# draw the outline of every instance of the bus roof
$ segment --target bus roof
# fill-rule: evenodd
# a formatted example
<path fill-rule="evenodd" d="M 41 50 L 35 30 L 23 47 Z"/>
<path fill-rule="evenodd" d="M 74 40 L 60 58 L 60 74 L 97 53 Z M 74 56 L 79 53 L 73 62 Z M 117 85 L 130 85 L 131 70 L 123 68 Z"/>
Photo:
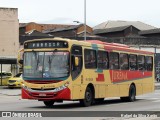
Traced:
<path fill-rule="evenodd" d="M 131 52 L 135 53 L 148 54 L 154 54 L 154 52 L 145 51 L 143 50 L 139 50 L 132 48 L 131 48 L 127 45 L 124 44 L 114 43 L 103 42 L 99 40 L 89 40 L 85 41 L 93 44 L 101 44 L 105 46 L 103 47 L 107 50 L 115 50 L 120 51 Z"/>
<path fill-rule="evenodd" d="M 127 45 L 124 44 L 114 43 L 103 42 L 99 40 L 94 40 L 80 41 L 72 39 L 62 38 L 57 37 L 53 38 L 45 38 L 30 40 L 29 40 L 24 43 L 36 41 L 52 40 L 66 41 L 71 42 L 75 42 L 76 44 L 87 45 L 88 42 L 88 45 L 96 44 L 97 45 L 102 45 L 104 48 L 105 49 L 109 51 L 113 51 L 114 50 L 127 52 L 138 53 L 145 54 L 149 54 L 151 55 L 155 53 L 153 52 L 146 51 L 142 50 L 138 50 L 133 48 L 131 48 Z"/>

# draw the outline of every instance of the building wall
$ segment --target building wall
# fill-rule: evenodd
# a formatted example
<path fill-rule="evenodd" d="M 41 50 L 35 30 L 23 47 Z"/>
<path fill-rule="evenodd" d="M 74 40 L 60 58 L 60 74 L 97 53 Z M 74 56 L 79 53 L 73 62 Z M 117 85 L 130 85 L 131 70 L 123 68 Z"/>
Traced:
<path fill-rule="evenodd" d="M 133 34 L 131 35 L 135 34 L 138 35 L 139 30 L 132 26 L 129 27 L 124 30 L 124 36 L 127 36 Z"/>
<path fill-rule="evenodd" d="M 77 35 L 76 36 L 76 31 L 74 30 L 68 30 L 64 31 L 59 31 L 52 33 L 48 33 L 54 36 L 55 37 L 76 37 Z"/>
<path fill-rule="evenodd" d="M 1 8 L 0 6 L 0 58 L 17 58 L 17 52 L 19 48 L 19 28 L 18 13 L 18 9 L 16 8 Z"/>
<path fill-rule="evenodd" d="M 156 33 L 152 34 L 147 34 L 141 36 L 147 37 L 156 38 L 160 38 L 160 33 Z"/>
<path fill-rule="evenodd" d="M 17 52 L 19 47 L 19 41 L 18 37 L 19 31 L 18 13 L 18 9 L 14 8 L 0 8 L 0 56 L 10 56 L 15 57 L 17 56 Z"/>
<path fill-rule="evenodd" d="M 95 34 L 103 37 L 124 37 L 124 31 L 119 31 L 121 32 L 113 32 L 107 33 Z"/>
<path fill-rule="evenodd" d="M 26 32 L 30 31 L 35 29 L 36 30 L 40 32 L 42 32 L 42 26 L 33 22 L 32 22 L 28 24 L 27 24 L 26 28 Z"/>
<path fill-rule="evenodd" d="M 82 26 L 77 29 L 77 34 L 79 34 L 83 32 L 84 32 L 84 26 Z M 93 33 L 93 29 L 91 27 L 87 26 L 86 27 L 86 31 L 89 33 Z"/>

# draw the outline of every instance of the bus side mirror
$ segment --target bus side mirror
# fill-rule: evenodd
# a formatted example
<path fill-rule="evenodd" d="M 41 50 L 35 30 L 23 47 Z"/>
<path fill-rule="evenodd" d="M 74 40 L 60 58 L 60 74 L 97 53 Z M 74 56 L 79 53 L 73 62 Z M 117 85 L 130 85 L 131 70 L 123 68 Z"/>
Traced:
<path fill-rule="evenodd" d="M 77 57 L 73 58 L 75 59 L 75 66 L 77 67 L 79 64 L 79 58 Z"/>

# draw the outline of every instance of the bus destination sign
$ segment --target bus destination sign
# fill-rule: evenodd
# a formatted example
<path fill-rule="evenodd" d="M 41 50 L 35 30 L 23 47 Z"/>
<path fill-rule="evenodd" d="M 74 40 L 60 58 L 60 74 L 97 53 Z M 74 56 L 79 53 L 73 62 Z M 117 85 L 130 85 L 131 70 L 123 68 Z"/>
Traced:
<path fill-rule="evenodd" d="M 32 49 L 45 48 L 68 48 L 68 43 L 65 41 L 37 41 L 39 42 L 35 41 L 37 42 L 29 42 L 24 44 L 24 48 L 28 49 Z"/>

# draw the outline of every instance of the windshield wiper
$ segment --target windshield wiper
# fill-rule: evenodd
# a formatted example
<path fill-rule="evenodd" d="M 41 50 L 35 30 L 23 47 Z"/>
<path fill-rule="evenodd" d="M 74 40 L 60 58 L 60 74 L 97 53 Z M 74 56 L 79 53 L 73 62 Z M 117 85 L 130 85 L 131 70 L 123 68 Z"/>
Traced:
<path fill-rule="evenodd" d="M 53 50 L 52 54 L 53 52 L 52 57 L 51 59 L 49 55 L 49 59 L 48 63 L 51 64 L 53 59 L 54 59 L 55 55 L 54 53 L 58 51 L 57 50 L 58 49 Z"/>
<path fill-rule="evenodd" d="M 49 66 L 50 70 L 51 69 L 51 65 L 52 61 L 53 60 L 55 56 L 55 52 L 57 52 L 57 49 L 56 49 L 52 52 L 53 54 L 52 55 L 52 59 L 49 55 L 49 62 L 48 60 Z"/>
<path fill-rule="evenodd" d="M 33 52 L 35 56 L 35 59 L 37 63 L 36 66 L 36 71 L 38 69 L 39 59 L 39 54 L 37 58 L 37 53 L 38 52 L 34 51 Z"/>

